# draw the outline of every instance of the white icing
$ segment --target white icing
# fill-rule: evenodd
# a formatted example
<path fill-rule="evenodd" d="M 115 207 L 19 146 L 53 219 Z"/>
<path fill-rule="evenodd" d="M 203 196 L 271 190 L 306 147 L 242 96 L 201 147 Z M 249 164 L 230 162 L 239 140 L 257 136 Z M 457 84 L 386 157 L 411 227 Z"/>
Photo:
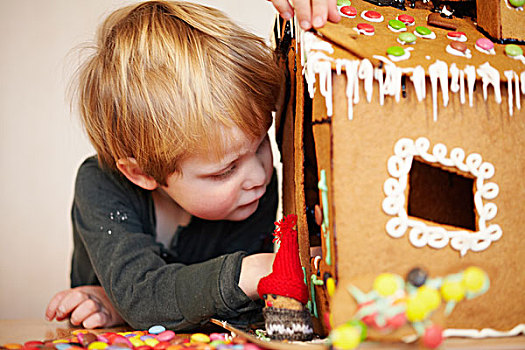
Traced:
<path fill-rule="evenodd" d="M 469 95 L 469 106 L 473 108 L 474 87 L 475 89 L 476 79 L 476 70 L 474 66 L 468 65 L 463 70 L 466 75 L 467 79 L 467 83 Z"/>
<path fill-rule="evenodd" d="M 507 57 L 514 58 L 512 59 L 518 60 L 522 63 L 525 64 L 525 57 L 522 55 L 512 56 L 508 56 L 507 54 Z"/>
<path fill-rule="evenodd" d="M 416 31 L 414 31 L 414 34 L 419 37 L 432 40 L 435 39 L 436 39 L 436 35 L 433 31 L 429 34 L 427 35 L 423 35 L 419 33 Z"/>
<path fill-rule="evenodd" d="M 465 104 L 465 73 L 462 69 L 460 72 L 459 83 L 460 81 L 460 100 L 461 104 Z"/>
<path fill-rule="evenodd" d="M 418 101 L 422 101 L 426 96 L 426 76 L 424 68 L 420 66 L 416 66 L 418 67 L 415 67 L 410 78 L 413 83 L 416 95 Z"/>
<path fill-rule="evenodd" d="M 480 47 L 476 44 L 475 43 L 475 48 L 479 51 L 485 54 L 494 55 L 495 55 L 495 51 L 494 48 L 490 49 L 491 50 L 486 50 Z"/>
<path fill-rule="evenodd" d="M 449 36 L 447 33 L 447 37 L 448 39 L 460 42 L 466 42 L 467 40 L 467 39 L 466 35 L 463 35 L 463 34 L 458 37 Z"/>
<path fill-rule="evenodd" d="M 430 65 L 428 71 L 431 83 L 432 90 L 433 110 L 433 120 L 437 122 L 437 83 L 439 79 L 442 92 L 443 104 L 446 107 L 448 104 L 449 99 L 448 88 L 448 67 L 446 63 L 437 59 L 434 64 Z"/>
<path fill-rule="evenodd" d="M 395 96 L 396 101 L 400 101 L 401 89 L 401 83 L 402 77 L 404 70 L 401 68 L 396 66 L 393 62 L 382 56 L 373 55 L 373 57 L 383 62 L 384 64 L 385 77 L 384 80 L 382 79 L 383 75 L 381 69 L 381 75 L 376 71 L 377 74 L 376 79 L 381 79 L 380 86 L 380 103 L 382 104 L 384 101 L 384 95 Z M 407 69 L 406 72 L 411 71 L 411 69 Z"/>
<path fill-rule="evenodd" d="M 443 5 L 443 9 L 442 7 L 441 13 L 445 15 L 445 16 L 449 16 L 449 17 L 453 15 L 453 11 L 452 13 L 451 11 L 447 9 L 446 4 L 444 7 Z"/>
<path fill-rule="evenodd" d="M 487 62 L 486 62 L 477 69 L 477 74 L 481 77 L 483 85 L 483 95 L 485 102 L 487 99 L 487 93 L 488 85 L 492 85 L 494 88 L 495 101 L 500 104 L 502 100 L 501 96 L 500 85 L 500 75 L 499 71 L 494 68 Z"/>
<path fill-rule="evenodd" d="M 521 86 L 521 91 L 524 95 L 525 93 L 525 71 L 524 71 L 520 74 Z"/>
<path fill-rule="evenodd" d="M 347 79 L 346 91 L 346 95 L 348 100 L 348 119 L 351 120 L 353 119 L 353 104 L 358 102 L 359 98 L 358 96 L 359 92 L 358 87 L 359 79 L 358 74 L 359 60 L 338 60 L 338 66 L 342 63 L 345 67 Z M 340 74 L 340 71 L 337 73 Z"/>
<path fill-rule="evenodd" d="M 521 110 L 521 103 L 520 84 L 520 79 L 517 73 L 514 72 L 515 82 L 515 87 L 516 95 L 515 93 L 516 99 L 516 106 L 518 110 Z"/>
<path fill-rule="evenodd" d="M 510 116 L 514 115 L 513 114 L 513 83 L 512 85 L 515 72 L 508 70 L 510 71 L 504 71 L 504 74 L 507 79 L 508 103 L 509 113 Z"/>
<path fill-rule="evenodd" d="M 364 81 L 364 88 L 367 101 L 370 103 L 372 99 L 373 93 L 373 73 L 374 67 L 368 59 L 363 59 L 360 64 L 359 69 L 358 75 L 360 79 Z"/>
<path fill-rule="evenodd" d="M 451 77 L 450 82 L 450 91 L 456 94 L 459 90 L 459 69 L 458 69 L 456 64 L 452 63 L 449 70 L 450 72 Z"/>
<path fill-rule="evenodd" d="M 469 60 L 472 56 L 470 49 L 466 49 L 465 52 L 462 52 L 451 47 L 449 43 L 446 48 L 446 52 L 453 55 L 461 57 L 469 58 Z"/>
<path fill-rule="evenodd" d="M 369 36 L 373 36 L 375 33 L 375 31 L 369 32 L 363 29 L 359 29 L 357 27 L 353 28 L 358 34 L 360 34 Z"/>
<path fill-rule="evenodd" d="M 340 15 L 344 17 L 352 19 L 356 17 L 356 15 L 352 16 L 348 15 L 345 14 L 340 11 L 339 10 Z"/>
<path fill-rule="evenodd" d="M 381 14 L 381 17 L 377 18 L 372 18 L 366 17 L 366 13 L 369 11 L 364 11 L 361 13 L 361 17 L 366 20 L 372 22 L 374 22 L 379 23 L 384 21 L 384 18 Z"/>
<path fill-rule="evenodd" d="M 494 199 L 498 194 L 499 188 L 495 182 L 485 182 L 494 175 L 495 169 L 491 163 L 483 162 L 480 154 L 473 153 L 465 157 L 465 151 L 460 148 L 453 148 L 447 157 L 447 147 L 443 144 L 436 144 L 429 154 L 430 144 L 428 139 L 421 137 L 415 141 L 406 137 L 398 140 L 394 148 L 394 155 L 389 158 L 387 166 L 390 177 L 385 181 L 383 189 L 387 197 L 383 200 L 382 207 L 385 213 L 394 217 L 389 220 L 386 225 L 387 234 L 394 238 L 403 237 L 410 226 L 409 241 L 416 247 L 423 247 L 427 245 L 436 249 L 441 249 L 449 245 L 463 256 L 469 251 L 480 251 L 485 250 L 495 241 L 501 239 L 502 231 L 498 224 L 487 225 L 487 221 L 494 219 L 497 213 L 497 206 L 488 200 Z M 474 232 L 463 230 L 449 231 L 439 226 L 430 226 L 420 220 L 409 218 L 405 208 L 405 193 L 408 183 L 408 176 L 414 156 L 418 156 L 428 163 L 434 163 L 450 167 L 455 167 L 462 172 L 468 173 L 475 177 L 476 183 L 474 195 L 474 202 L 478 220 L 478 231 Z"/>
<path fill-rule="evenodd" d="M 442 332 L 444 337 L 460 337 L 479 338 L 498 337 L 502 337 L 517 336 L 521 334 L 525 334 L 525 324 L 519 324 L 512 329 L 508 331 L 499 331 L 489 328 L 485 328 L 480 330 L 474 329 L 446 329 Z"/>

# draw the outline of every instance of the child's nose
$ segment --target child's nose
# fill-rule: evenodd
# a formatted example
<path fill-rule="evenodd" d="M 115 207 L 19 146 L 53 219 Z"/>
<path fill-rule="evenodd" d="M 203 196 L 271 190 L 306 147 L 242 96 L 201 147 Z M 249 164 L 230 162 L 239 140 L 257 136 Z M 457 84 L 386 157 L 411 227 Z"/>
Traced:
<path fill-rule="evenodd" d="M 256 156 L 255 156 L 250 159 L 249 165 L 247 171 L 247 176 L 244 182 L 244 188 L 248 190 L 254 188 L 259 187 L 265 184 L 267 179 L 266 180 L 267 172 L 265 168 L 264 162 Z"/>

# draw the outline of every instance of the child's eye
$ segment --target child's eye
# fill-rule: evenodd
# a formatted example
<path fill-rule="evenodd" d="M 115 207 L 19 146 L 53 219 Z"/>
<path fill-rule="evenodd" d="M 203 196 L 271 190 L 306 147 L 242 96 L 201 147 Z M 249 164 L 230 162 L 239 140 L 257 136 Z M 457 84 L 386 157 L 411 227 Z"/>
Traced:
<path fill-rule="evenodd" d="M 227 178 L 233 174 L 236 169 L 236 166 L 234 165 L 223 172 L 219 174 L 211 175 L 212 179 L 217 180 L 222 180 Z"/>

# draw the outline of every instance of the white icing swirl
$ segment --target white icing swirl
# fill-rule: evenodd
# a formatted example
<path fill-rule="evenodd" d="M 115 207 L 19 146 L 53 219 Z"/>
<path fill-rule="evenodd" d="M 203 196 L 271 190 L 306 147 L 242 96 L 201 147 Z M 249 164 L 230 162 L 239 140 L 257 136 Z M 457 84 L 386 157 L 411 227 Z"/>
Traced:
<path fill-rule="evenodd" d="M 503 232 L 498 224 L 487 225 L 487 221 L 494 219 L 497 213 L 497 206 L 493 203 L 488 201 L 493 199 L 498 195 L 499 189 L 496 183 L 486 181 L 494 175 L 495 169 L 491 163 L 483 162 L 481 155 L 473 153 L 466 157 L 463 148 L 453 148 L 447 157 L 447 147 L 443 144 L 437 144 L 433 147 L 432 154 L 428 152 L 430 148 L 430 141 L 423 137 L 414 140 L 407 138 L 399 139 L 394 148 L 394 155 L 389 158 L 387 168 L 391 177 L 385 181 L 383 189 L 386 196 L 383 201 L 382 206 L 384 212 L 394 217 L 387 222 L 386 227 L 387 234 L 394 238 L 401 238 L 410 227 L 409 240 L 415 247 L 429 246 L 436 249 L 440 249 L 449 245 L 463 256 L 469 251 L 481 251 L 487 249 L 491 243 L 500 239 Z M 473 233 L 465 230 L 449 231 L 439 226 L 430 226 L 419 220 L 409 218 L 405 209 L 405 192 L 408 182 L 408 175 L 415 155 L 430 163 L 435 163 L 450 167 L 455 167 L 461 171 L 469 173 L 476 178 L 476 190 L 474 194 L 474 202 L 478 220 L 478 231 Z"/>

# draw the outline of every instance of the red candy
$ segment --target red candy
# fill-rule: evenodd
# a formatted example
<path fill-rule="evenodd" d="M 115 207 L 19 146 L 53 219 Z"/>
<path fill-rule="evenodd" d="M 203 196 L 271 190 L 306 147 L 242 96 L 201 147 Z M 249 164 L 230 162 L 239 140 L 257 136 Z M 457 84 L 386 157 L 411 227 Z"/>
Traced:
<path fill-rule="evenodd" d="M 406 14 L 402 14 L 397 17 L 398 20 L 408 25 L 414 24 L 415 20 L 414 17 L 411 16 Z"/>
<path fill-rule="evenodd" d="M 447 33 L 447 36 L 454 38 L 458 38 L 462 36 L 465 36 L 465 33 L 463 32 L 452 31 Z"/>
<path fill-rule="evenodd" d="M 366 23 L 359 23 L 357 24 L 357 28 L 359 31 L 363 31 L 369 33 L 374 33 L 375 29 L 373 25 Z"/>
<path fill-rule="evenodd" d="M 357 15 L 357 11 L 355 7 L 351 6 L 344 6 L 340 8 L 341 13 L 349 17 L 354 17 Z"/>
<path fill-rule="evenodd" d="M 378 19 L 382 17 L 383 16 L 379 13 L 375 11 L 366 11 L 364 15 L 367 18 L 374 19 Z"/>
<path fill-rule="evenodd" d="M 436 325 L 432 325 L 426 329 L 424 334 L 422 340 L 424 346 L 430 348 L 436 348 L 442 343 L 443 339 L 443 330 L 440 326 Z"/>

